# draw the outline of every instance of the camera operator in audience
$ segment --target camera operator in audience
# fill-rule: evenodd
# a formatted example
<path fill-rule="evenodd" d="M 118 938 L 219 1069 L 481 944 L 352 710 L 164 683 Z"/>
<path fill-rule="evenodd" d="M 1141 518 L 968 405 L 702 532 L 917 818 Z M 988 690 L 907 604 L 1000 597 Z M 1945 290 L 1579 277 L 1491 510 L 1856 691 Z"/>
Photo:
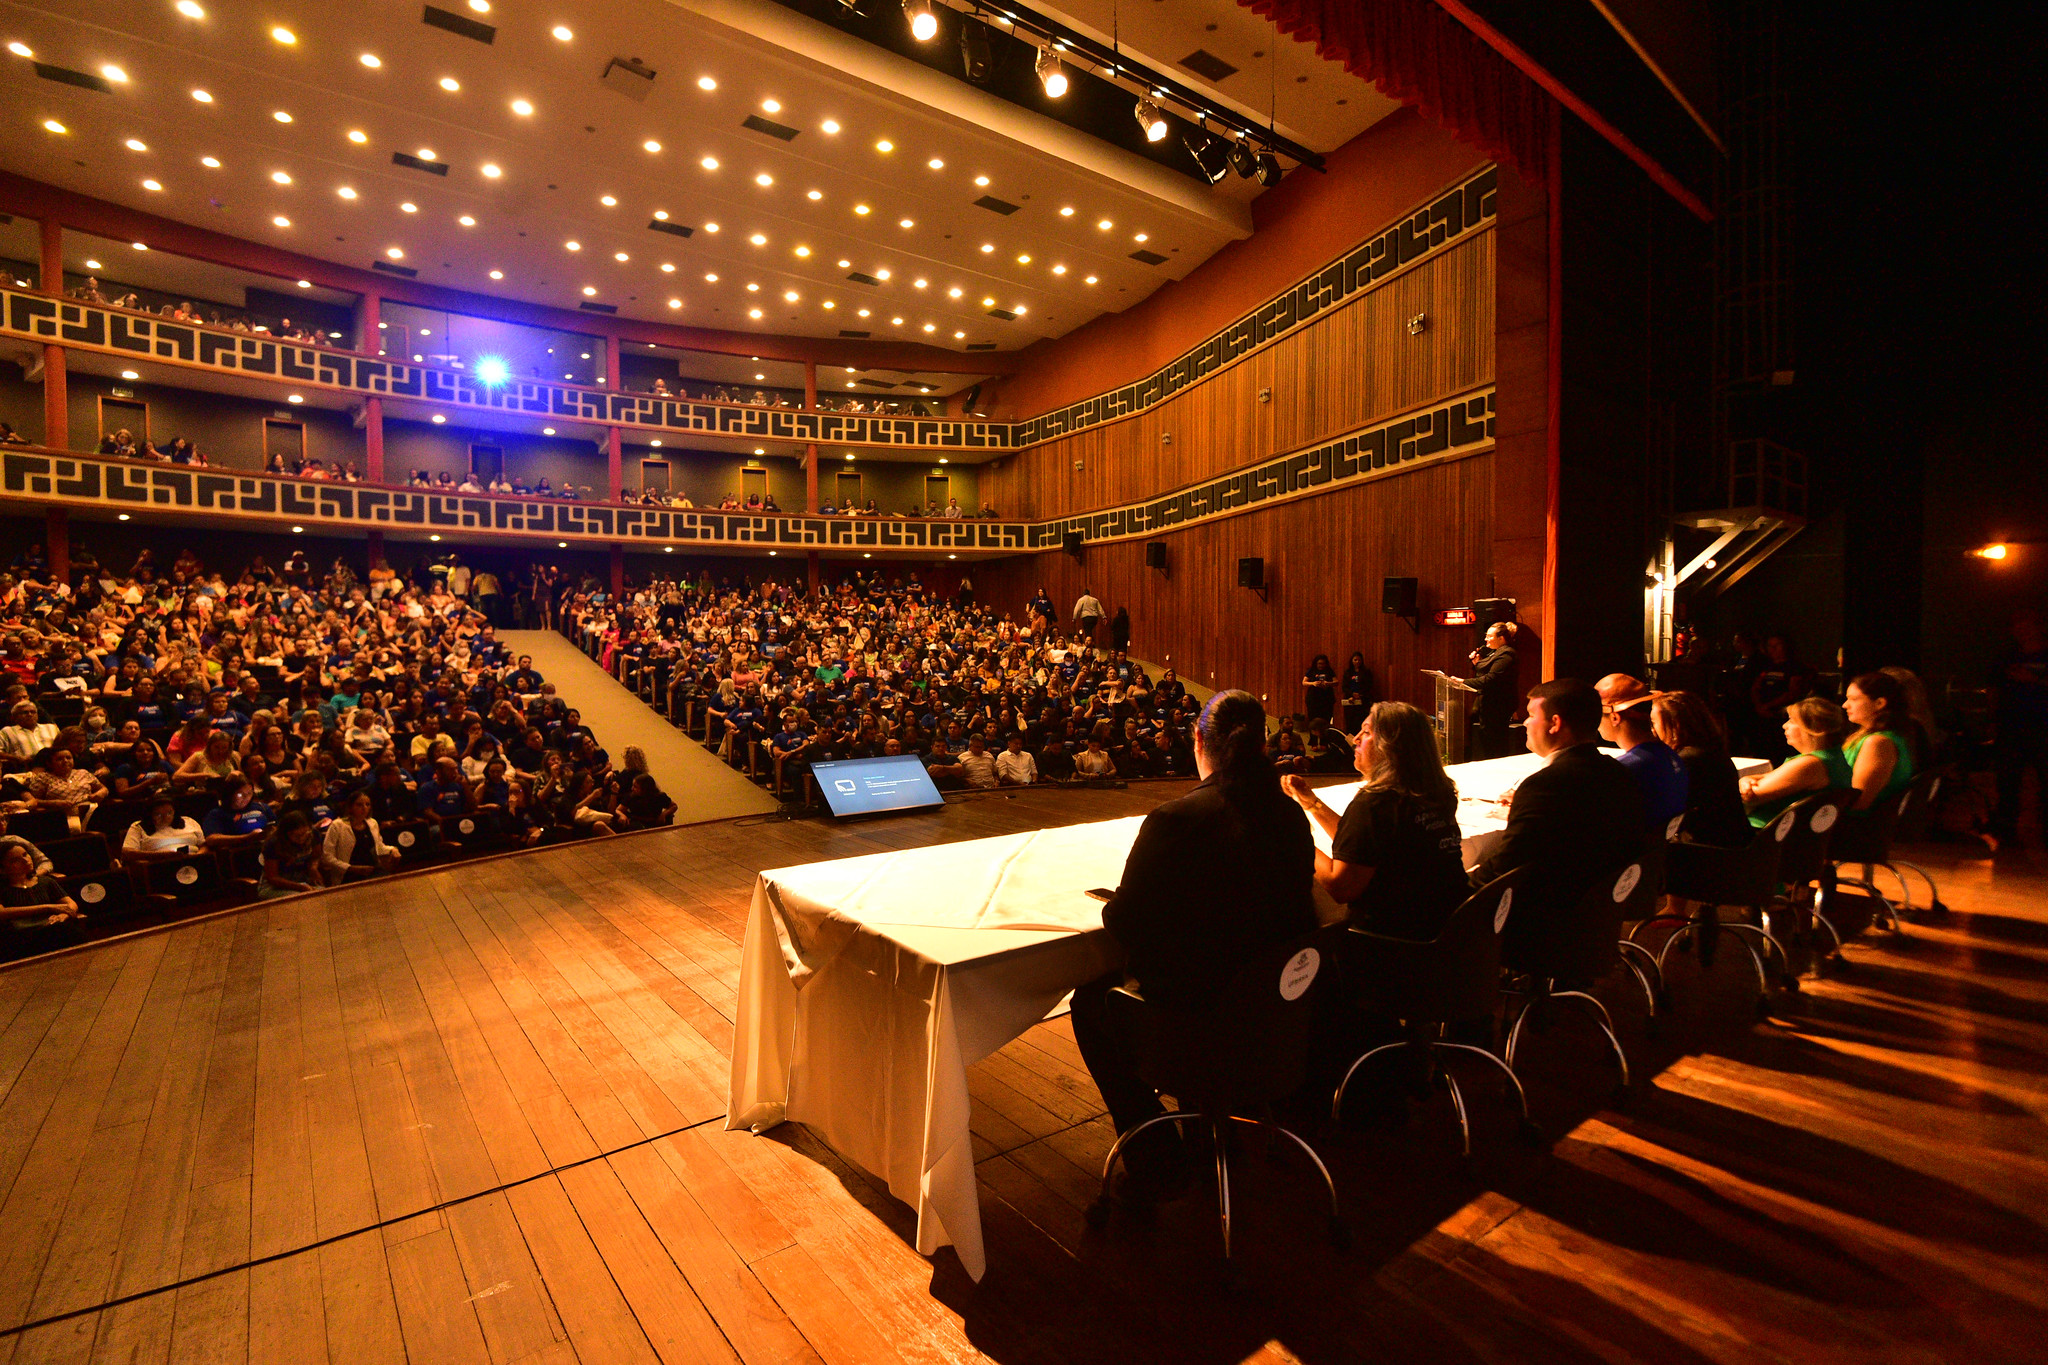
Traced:
<path fill-rule="evenodd" d="M 1129 1014 L 1114 1007 L 1110 994 L 1129 977 L 1152 1005 L 1189 1012 L 1212 1009 L 1248 958 L 1315 928 L 1313 877 L 1316 851 L 1307 821 L 1285 795 L 1265 752 L 1265 713 L 1255 697 L 1240 690 L 1214 694 L 1195 724 L 1195 754 L 1201 781 L 1193 792 L 1155 808 L 1141 824 L 1117 888 L 1103 908 L 1103 925 L 1127 956 L 1124 967 L 1073 992 L 1072 1019 L 1074 1038 L 1120 1134 L 1163 1112 L 1158 1095 L 1140 1078 Z M 1141 1202 L 1170 1193 L 1187 1173 L 1186 1151 L 1172 1125 L 1160 1125 L 1128 1148 L 1123 1197 Z"/>

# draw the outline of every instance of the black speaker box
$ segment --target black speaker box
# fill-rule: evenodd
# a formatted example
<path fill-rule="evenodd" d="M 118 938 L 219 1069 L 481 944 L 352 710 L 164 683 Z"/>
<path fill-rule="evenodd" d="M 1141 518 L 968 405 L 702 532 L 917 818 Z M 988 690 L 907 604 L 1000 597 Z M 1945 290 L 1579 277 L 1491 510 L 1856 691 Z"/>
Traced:
<path fill-rule="evenodd" d="M 1148 568 L 1165 568 L 1167 564 L 1167 545 L 1163 542 L 1148 542 L 1145 547 L 1145 563 Z"/>
<path fill-rule="evenodd" d="M 1265 585 L 1263 558 L 1240 558 L 1238 562 L 1238 586 L 1262 590 Z"/>
<path fill-rule="evenodd" d="M 1513 623 L 1517 620 L 1516 599 L 1508 598 L 1476 599 L 1472 604 L 1475 615 L 1475 625 L 1483 628 L 1499 622 Z"/>
<path fill-rule="evenodd" d="M 1415 616 L 1418 608 L 1418 579 L 1413 577 L 1403 578 L 1388 577 L 1383 580 L 1383 592 L 1382 609 L 1384 613 L 1406 616 Z"/>
<path fill-rule="evenodd" d="M 1063 534 L 1062 548 L 1068 554 L 1078 559 L 1082 557 L 1084 540 L 1082 532 L 1075 530 L 1069 530 Z"/>

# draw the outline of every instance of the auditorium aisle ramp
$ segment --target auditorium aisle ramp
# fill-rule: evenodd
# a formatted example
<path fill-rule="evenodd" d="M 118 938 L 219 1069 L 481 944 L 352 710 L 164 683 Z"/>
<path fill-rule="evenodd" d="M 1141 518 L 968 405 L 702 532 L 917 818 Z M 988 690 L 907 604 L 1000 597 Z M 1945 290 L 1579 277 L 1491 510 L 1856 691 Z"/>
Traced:
<path fill-rule="evenodd" d="M 2048 876 L 2040 865 L 1930 857 L 1955 916 L 1851 945 L 1847 973 L 1815 982 L 1759 1024 L 1738 953 L 1673 970 L 1676 1012 L 1656 1038 L 1625 993 L 1607 992 L 1641 1080 L 1633 1102 L 1616 1108 L 1599 1038 L 1565 1016 L 1526 1043 L 1524 1068 L 1548 1147 L 1523 1149 L 1493 1086 L 1471 1085 L 1477 1159 L 1460 1167 L 1441 1094 L 1400 1131 L 1304 1125 L 1338 1180 L 1357 1244 L 1332 1250 L 1305 1173 L 1284 1162 L 1247 1161 L 1234 1203 L 1239 1270 L 1232 1288 L 1218 1279 L 1213 1205 L 1201 1191 L 1145 1222 L 1085 1223 L 1109 1131 L 1064 1019 L 1039 1025 L 970 1072 L 989 1272 L 973 1284 L 950 1251 L 916 1256 L 910 1212 L 794 1124 L 759 1137 L 721 1130 L 741 931 L 757 869 L 1140 812 L 1185 786 L 971 797 L 934 812 L 850 826 L 750 819 L 566 845 L 269 903 L 0 970 L 0 1361 L 450 1363 L 820 1362 L 857 1365 L 993 1360 L 1011 1365 L 1608 1361 L 1659 1365 L 2037 1361 L 2048 1309 Z"/>
<path fill-rule="evenodd" d="M 778 807 L 775 799 L 662 717 L 558 633 L 547 631 L 507 631 L 502 636 L 516 653 L 532 654 L 536 668 L 579 711 L 617 767 L 627 744 L 639 745 L 646 752 L 650 771 L 677 806 L 676 824 L 772 812 Z"/>

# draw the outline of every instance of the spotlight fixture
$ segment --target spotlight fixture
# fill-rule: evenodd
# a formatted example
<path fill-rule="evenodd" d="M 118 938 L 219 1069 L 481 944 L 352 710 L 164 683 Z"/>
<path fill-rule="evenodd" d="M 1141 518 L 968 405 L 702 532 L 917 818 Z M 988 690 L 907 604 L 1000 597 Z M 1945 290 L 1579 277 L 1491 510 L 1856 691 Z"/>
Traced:
<path fill-rule="evenodd" d="M 1069 80 L 1051 45 L 1047 44 L 1041 48 L 1035 64 L 1035 72 L 1049 98 L 1061 98 L 1068 92 Z"/>
<path fill-rule="evenodd" d="M 1240 137 L 1230 144 L 1228 154 L 1230 166 L 1240 178 L 1250 179 L 1258 173 L 1258 159 L 1256 153 L 1248 140 Z"/>
<path fill-rule="evenodd" d="M 1183 137 L 1183 144 L 1195 161 L 1208 183 L 1213 184 L 1218 183 L 1228 175 L 1230 170 L 1230 152 L 1228 146 L 1221 140 L 1203 133 L 1196 133 L 1193 138 Z"/>
<path fill-rule="evenodd" d="M 1271 187 L 1278 184 L 1284 175 L 1277 158 L 1269 152 L 1259 154 L 1257 161 L 1257 178 L 1262 186 Z"/>
<path fill-rule="evenodd" d="M 962 23 L 959 36 L 963 74 L 973 84 L 985 83 L 989 76 L 992 62 L 987 32 L 981 23 L 971 20 Z"/>
<path fill-rule="evenodd" d="M 903 0 L 903 7 L 909 18 L 911 35 L 919 42 L 929 41 L 936 36 L 939 25 L 933 10 L 932 0 Z"/>
<path fill-rule="evenodd" d="M 1148 95 L 1140 98 L 1134 110 L 1134 114 L 1148 142 L 1155 143 L 1165 140 L 1170 127 L 1156 104 Z"/>

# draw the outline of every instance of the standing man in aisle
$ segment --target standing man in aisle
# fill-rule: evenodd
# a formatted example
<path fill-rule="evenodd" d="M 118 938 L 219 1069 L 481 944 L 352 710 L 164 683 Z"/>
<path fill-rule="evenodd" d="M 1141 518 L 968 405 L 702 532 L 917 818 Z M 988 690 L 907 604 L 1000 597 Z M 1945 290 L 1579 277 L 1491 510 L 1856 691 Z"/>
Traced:
<path fill-rule="evenodd" d="M 1468 655 L 1476 670 L 1471 680 L 1479 695 L 1477 704 L 1480 758 L 1498 758 L 1514 753 L 1511 720 L 1519 694 L 1517 655 L 1510 643 L 1513 627 L 1510 623 L 1496 622 L 1486 629 L 1483 646 Z"/>
<path fill-rule="evenodd" d="M 1090 647 L 1094 646 L 1096 629 L 1105 613 L 1102 605 L 1085 586 L 1074 606 L 1072 614 L 1078 628 Z"/>

